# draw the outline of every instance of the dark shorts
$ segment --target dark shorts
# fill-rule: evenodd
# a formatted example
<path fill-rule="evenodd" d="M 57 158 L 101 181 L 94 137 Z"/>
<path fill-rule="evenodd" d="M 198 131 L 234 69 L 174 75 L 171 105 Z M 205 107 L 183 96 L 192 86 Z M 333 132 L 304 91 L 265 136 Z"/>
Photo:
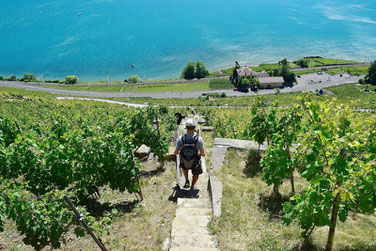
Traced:
<path fill-rule="evenodd" d="M 185 168 L 185 167 L 181 165 L 181 168 L 185 170 L 192 170 L 192 174 L 195 175 L 199 175 L 203 173 L 202 167 L 201 164 L 201 160 L 198 165 L 196 167 L 192 168 Z"/>

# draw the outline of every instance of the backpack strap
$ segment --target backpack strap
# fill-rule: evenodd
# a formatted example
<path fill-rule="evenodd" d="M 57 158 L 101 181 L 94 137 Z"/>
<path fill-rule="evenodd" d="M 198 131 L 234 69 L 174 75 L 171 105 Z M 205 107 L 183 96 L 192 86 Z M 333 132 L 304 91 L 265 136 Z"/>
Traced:
<path fill-rule="evenodd" d="M 198 135 L 194 135 L 193 138 L 193 143 L 196 148 L 196 145 L 198 141 L 199 138 Z"/>
<path fill-rule="evenodd" d="M 185 133 L 182 137 L 182 145 L 185 146 L 186 142 L 186 135 Z"/>

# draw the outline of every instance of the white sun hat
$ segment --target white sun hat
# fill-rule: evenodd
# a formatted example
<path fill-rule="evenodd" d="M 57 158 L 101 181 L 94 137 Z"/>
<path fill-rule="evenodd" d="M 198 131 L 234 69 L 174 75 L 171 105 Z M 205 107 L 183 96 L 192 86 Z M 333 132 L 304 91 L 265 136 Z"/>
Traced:
<path fill-rule="evenodd" d="M 196 124 L 194 120 L 192 119 L 188 119 L 186 122 L 186 127 L 196 127 Z"/>

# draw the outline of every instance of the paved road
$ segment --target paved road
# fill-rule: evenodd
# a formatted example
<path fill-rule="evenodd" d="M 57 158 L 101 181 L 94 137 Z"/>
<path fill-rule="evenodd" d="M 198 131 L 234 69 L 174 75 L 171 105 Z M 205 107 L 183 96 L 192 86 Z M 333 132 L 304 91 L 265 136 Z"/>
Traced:
<path fill-rule="evenodd" d="M 92 97 L 102 97 L 107 98 L 114 97 L 118 98 L 125 97 L 140 97 L 163 98 L 196 98 L 202 96 L 203 91 L 197 92 L 170 92 L 148 93 L 106 92 L 99 92 L 77 91 L 57 89 L 39 87 L 37 86 L 31 86 L 18 83 L 0 82 L 0 86 L 17 88 L 21 89 L 46 92 L 53 94 Z M 365 76 L 352 76 L 345 74 L 333 76 L 324 73 L 322 75 L 314 74 L 303 75 L 298 79 L 298 85 L 291 87 L 286 87 L 281 89 L 281 93 L 288 93 L 309 90 L 314 91 L 314 90 L 332 86 L 347 83 L 354 83 Z M 224 92 L 228 96 L 250 96 L 255 95 L 254 92 L 245 93 L 235 92 L 231 90 L 218 90 L 214 91 L 206 91 L 206 93 L 220 93 Z M 265 89 L 259 91 L 259 95 L 273 94 L 275 89 Z"/>

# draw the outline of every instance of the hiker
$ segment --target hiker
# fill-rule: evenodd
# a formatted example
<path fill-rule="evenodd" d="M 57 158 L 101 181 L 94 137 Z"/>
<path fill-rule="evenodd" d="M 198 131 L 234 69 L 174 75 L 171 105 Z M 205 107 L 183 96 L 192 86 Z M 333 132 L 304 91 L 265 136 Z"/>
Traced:
<path fill-rule="evenodd" d="M 183 188 L 189 188 L 193 190 L 199 176 L 203 172 L 201 164 L 201 156 L 205 158 L 204 143 L 203 139 L 199 136 L 194 134 L 196 126 L 195 120 L 189 119 L 186 121 L 186 125 L 187 133 L 183 135 L 178 138 L 175 151 L 175 155 L 178 155 L 180 152 L 180 168 L 182 168 L 183 172 L 186 181 Z M 191 185 L 188 176 L 188 172 L 190 168 L 192 171 L 193 178 Z"/>

